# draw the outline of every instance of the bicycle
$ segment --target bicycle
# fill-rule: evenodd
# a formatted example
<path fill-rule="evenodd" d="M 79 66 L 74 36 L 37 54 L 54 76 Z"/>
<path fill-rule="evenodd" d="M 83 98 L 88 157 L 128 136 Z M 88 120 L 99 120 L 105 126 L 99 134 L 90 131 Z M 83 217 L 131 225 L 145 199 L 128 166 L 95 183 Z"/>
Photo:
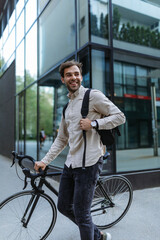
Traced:
<path fill-rule="evenodd" d="M 12 195 L 0 203 L 0 231 L 1 239 L 6 240 L 20 239 L 21 240 L 26 239 L 43 240 L 47 238 L 53 229 L 56 221 L 57 213 L 56 205 L 51 197 L 45 193 L 45 192 L 42 188 L 44 185 L 56 195 L 58 196 L 58 192 L 46 179 L 46 177 L 54 177 L 62 174 L 59 172 L 54 172 L 48 165 L 45 170 L 38 173 L 34 172 L 34 164 L 35 160 L 30 156 L 24 155 L 19 155 L 13 151 L 13 162 L 12 167 L 17 161 L 25 176 L 24 184 L 24 189 L 26 188 L 29 178 L 33 190 L 25 190 Z M 133 195 L 132 187 L 129 181 L 123 176 L 110 176 L 108 177 L 100 177 L 97 183 L 91 209 L 93 221 L 100 229 L 105 229 L 114 225 L 122 219 L 127 212 L 131 204 Z M 42 228 L 39 227 L 41 224 Z"/>

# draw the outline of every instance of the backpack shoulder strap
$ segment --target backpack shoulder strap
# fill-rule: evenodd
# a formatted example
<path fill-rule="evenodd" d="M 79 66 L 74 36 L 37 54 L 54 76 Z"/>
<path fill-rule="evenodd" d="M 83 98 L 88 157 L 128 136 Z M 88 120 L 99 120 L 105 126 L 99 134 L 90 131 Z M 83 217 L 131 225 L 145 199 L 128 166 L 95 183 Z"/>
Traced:
<path fill-rule="evenodd" d="M 86 118 L 88 114 L 89 108 L 89 97 L 91 89 L 89 89 L 85 92 L 84 97 L 82 103 L 82 104 L 81 112 L 82 118 Z M 84 147 L 83 157 L 82 162 L 82 169 L 85 169 L 85 165 L 86 153 L 86 132 L 84 129 L 83 131 Z"/>
<path fill-rule="evenodd" d="M 63 111 L 63 117 L 65 120 L 65 113 L 66 109 L 68 106 L 69 102 L 64 106 Z"/>
<path fill-rule="evenodd" d="M 121 136 L 120 129 L 119 131 L 118 125 L 115 129 L 118 136 Z"/>
<path fill-rule="evenodd" d="M 81 112 L 82 118 L 86 118 L 88 114 L 89 108 L 89 97 L 91 89 L 89 89 L 85 92 L 82 104 Z"/>

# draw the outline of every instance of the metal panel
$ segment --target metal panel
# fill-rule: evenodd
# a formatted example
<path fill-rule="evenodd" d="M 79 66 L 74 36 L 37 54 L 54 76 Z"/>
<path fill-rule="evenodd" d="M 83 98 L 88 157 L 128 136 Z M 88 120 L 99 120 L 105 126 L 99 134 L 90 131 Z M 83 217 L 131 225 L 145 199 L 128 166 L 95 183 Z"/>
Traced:
<path fill-rule="evenodd" d="M 14 61 L 9 68 L 3 75 L 0 79 L 0 137 L 0 154 L 5 155 L 3 156 L 11 157 L 11 152 L 14 148 L 15 130 L 14 132 L 15 122 L 15 112 L 14 114 L 15 108 L 15 96 L 14 98 L 15 90 L 15 61 Z"/>

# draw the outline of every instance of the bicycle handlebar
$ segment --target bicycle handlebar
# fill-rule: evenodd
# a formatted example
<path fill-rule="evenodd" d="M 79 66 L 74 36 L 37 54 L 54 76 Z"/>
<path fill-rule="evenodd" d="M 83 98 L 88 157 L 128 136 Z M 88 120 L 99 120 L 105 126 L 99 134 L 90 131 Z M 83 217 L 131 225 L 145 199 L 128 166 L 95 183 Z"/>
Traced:
<path fill-rule="evenodd" d="M 15 160 L 17 159 L 18 161 L 18 165 L 21 167 L 24 174 L 26 178 L 31 178 L 31 183 L 33 179 L 34 182 L 35 180 L 35 179 L 41 176 L 41 177 L 46 175 L 46 174 L 48 167 L 43 171 L 41 170 L 43 169 L 39 169 L 39 172 L 35 173 L 31 172 L 32 171 L 30 170 L 35 171 L 34 169 L 35 161 L 31 156 L 27 155 L 20 155 L 14 151 L 12 153 L 13 157 L 13 161 L 11 167 L 15 164 Z"/>
<path fill-rule="evenodd" d="M 36 179 L 37 177 L 50 176 L 54 176 L 61 175 L 61 172 L 55 172 L 47 173 L 47 172 L 49 168 L 47 165 L 44 171 L 40 168 L 39 170 L 40 171 L 35 173 L 34 167 L 35 162 L 34 158 L 30 157 L 32 156 L 26 155 L 20 155 L 14 151 L 12 153 L 13 157 L 13 161 L 11 167 L 15 164 L 15 161 L 17 158 L 19 166 L 21 167 L 23 172 L 24 172 L 25 176 L 32 179 Z M 31 172 L 31 170 L 34 171 L 34 173 Z"/>

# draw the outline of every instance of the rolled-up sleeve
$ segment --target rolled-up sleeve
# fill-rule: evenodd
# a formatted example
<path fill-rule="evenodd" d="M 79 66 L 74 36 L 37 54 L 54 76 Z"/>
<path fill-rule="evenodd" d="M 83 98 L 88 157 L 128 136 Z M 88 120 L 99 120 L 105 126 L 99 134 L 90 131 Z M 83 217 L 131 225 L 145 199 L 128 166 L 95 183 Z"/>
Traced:
<path fill-rule="evenodd" d="M 62 117 L 59 129 L 58 134 L 55 140 L 50 148 L 48 152 L 45 156 L 41 161 L 45 163 L 47 165 L 57 157 L 63 150 L 67 145 L 68 143 L 68 132 L 67 130 L 65 121 L 63 117 Z"/>

